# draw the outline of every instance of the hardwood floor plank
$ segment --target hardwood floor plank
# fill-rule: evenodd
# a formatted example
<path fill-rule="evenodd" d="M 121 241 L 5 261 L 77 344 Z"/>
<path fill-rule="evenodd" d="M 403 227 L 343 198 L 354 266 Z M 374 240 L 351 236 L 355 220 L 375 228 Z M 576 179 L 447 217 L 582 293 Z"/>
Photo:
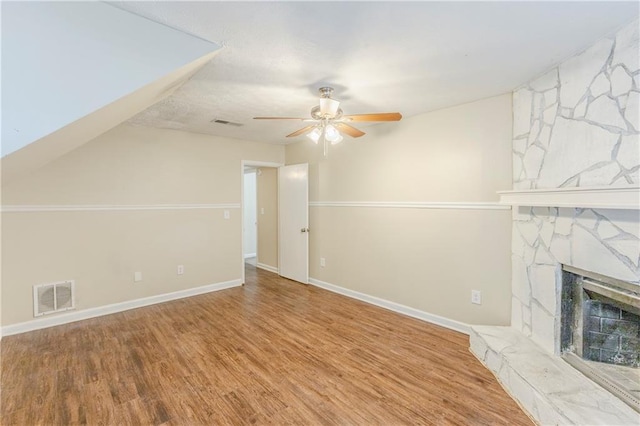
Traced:
<path fill-rule="evenodd" d="M 57 424 L 126 425 L 268 424 L 283 425 L 416 425 L 532 425 L 531 421 L 505 393 L 493 377 L 468 351 L 468 336 L 313 287 L 296 283 L 263 270 L 248 266 L 245 286 L 4 338 L 2 342 L 0 422 L 7 425 Z"/>

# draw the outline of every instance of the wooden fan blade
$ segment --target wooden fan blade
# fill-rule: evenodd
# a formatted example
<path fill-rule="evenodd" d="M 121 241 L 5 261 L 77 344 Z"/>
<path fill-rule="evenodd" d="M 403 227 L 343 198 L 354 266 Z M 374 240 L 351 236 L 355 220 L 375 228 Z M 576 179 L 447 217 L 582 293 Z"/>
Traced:
<path fill-rule="evenodd" d="M 294 137 L 300 135 L 309 131 L 316 127 L 315 125 L 310 125 L 312 126 L 307 126 L 292 133 L 286 136 L 287 137 Z"/>
<path fill-rule="evenodd" d="M 356 138 L 365 135 L 365 133 L 354 127 L 344 123 L 334 123 L 334 127 L 335 127 L 340 131 L 352 137 Z"/>
<path fill-rule="evenodd" d="M 394 112 L 392 113 L 376 113 L 366 114 L 346 115 L 342 117 L 350 121 L 397 121 L 401 120 L 402 116 L 399 112 Z"/>
<path fill-rule="evenodd" d="M 285 120 L 306 120 L 306 118 L 286 117 L 255 117 L 252 119 L 265 120 L 280 120 L 278 119 Z"/>

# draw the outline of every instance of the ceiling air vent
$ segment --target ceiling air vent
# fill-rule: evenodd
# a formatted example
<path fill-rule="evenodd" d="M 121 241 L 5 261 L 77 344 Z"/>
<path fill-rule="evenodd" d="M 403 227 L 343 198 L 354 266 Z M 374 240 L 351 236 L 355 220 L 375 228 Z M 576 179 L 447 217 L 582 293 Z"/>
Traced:
<path fill-rule="evenodd" d="M 36 317 L 48 314 L 75 309 L 74 298 L 74 281 L 70 280 L 60 282 L 36 285 L 33 287 L 34 305 L 34 316 Z"/>
<path fill-rule="evenodd" d="M 232 126 L 236 127 L 240 127 L 244 125 L 243 124 L 220 119 L 215 119 L 210 121 L 213 123 L 214 123 Z"/>

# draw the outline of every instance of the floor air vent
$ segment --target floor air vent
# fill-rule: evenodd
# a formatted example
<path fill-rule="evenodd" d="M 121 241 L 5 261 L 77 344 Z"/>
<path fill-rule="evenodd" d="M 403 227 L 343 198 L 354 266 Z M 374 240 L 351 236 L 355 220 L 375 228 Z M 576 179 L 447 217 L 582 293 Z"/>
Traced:
<path fill-rule="evenodd" d="M 37 285 L 33 286 L 34 302 L 34 317 L 74 309 L 74 281 L 63 281 L 54 283 Z"/>

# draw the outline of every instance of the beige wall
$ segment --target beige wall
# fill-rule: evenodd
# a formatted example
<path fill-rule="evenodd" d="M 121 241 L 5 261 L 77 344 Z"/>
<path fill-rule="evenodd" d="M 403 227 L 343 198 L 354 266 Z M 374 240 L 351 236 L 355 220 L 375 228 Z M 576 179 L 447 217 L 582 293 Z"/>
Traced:
<path fill-rule="evenodd" d="M 147 206 L 193 204 L 231 204 L 229 219 L 224 219 L 223 208 L 156 210 L 48 212 L 3 212 L 2 217 L 2 322 L 5 326 L 33 319 L 32 285 L 69 279 L 76 279 L 76 305 L 79 310 L 216 283 L 240 279 L 242 266 L 240 202 L 241 192 L 241 160 L 283 162 L 284 147 L 175 131 L 121 125 L 31 174 L 2 188 L 2 205 L 77 205 L 81 206 L 130 205 Z M 137 271 L 142 271 L 143 281 L 134 284 L 132 274 Z M 177 276 L 176 270 L 178 264 L 185 265 L 185 275 Z"/>
<path fill-rule="evenodd" d="M 278 267 L 278 219 L 277 168 L 260 168 L 257 176 L 258 220 L 258 239 L 257 262 L 262 265 L 277 269 Z"/>
<path fill-rule="evenodd" d="M 310 275 L 315 279 L 455 320 L 472 324 L 509 324 L 510 308 L 510 214 L 509 210 L 439 209 L 353 207 L 331 207 L 311 206 Z M 316 202 L 343 201 L 440 202 L 465 203 L 497 201 L 496 191 L 511 188 L 511 95 L 505 95 L 405 119 L 401 122 L 363 128 L 369 134 L 359 139 L 351 139 L 330 148 L 328 159 L 322 159 L 322 148 L 306 140 L 286 147 L 286 164 L 310 162 L 310 200 Z M 482 290 L 483 305 L 470 304 L 470 289 Z M 327 259 L 324 269 L 319 266 L 319 257 Z"/>

